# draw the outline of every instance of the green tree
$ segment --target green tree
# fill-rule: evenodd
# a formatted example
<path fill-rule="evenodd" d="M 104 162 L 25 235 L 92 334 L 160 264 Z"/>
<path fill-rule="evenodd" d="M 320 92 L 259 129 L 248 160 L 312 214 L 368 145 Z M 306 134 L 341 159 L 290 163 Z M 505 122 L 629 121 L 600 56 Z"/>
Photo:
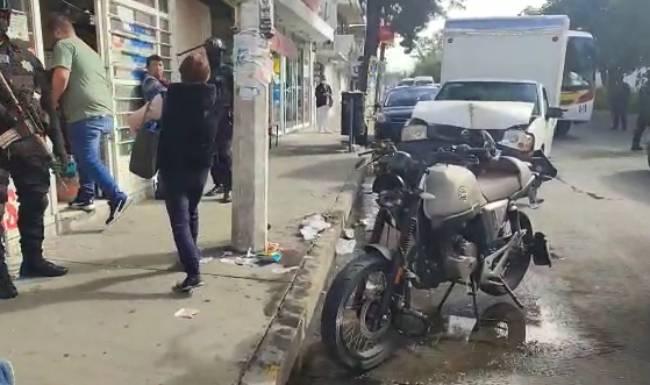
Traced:
<path fill-rule="evenodd" d="M 545 14 L 567 14 L 571 19 L 572 28 L 585 30 L 591 32 L 596 39 L 599 50 L 599 58 L 601 70 L 605 76 L 614 76 L 624 74 L 628 74 L 640 68 L 650 66 L 650 42 L 647 38 L 650 34 L 650 24 L 648 20 L 650 13 L 650 1 L 646 0 L 548 0 L 541 10 Z"/>
<path fill-rule="evenodd" d="M 453 0 L 449 1 L 441 0 L 365 0 L 367 25 L 363 60 L 360 72 L 360 89 L 365 92 L 367 88 L 368 69 L 370 58 L 377 55 L 379 44 L 379 32 L 380 26 L 383 22 L 402 38 L 401 44 L 409 53 L 415 48 L 418 36 L 426 27 L 429 21 L 436 15 L 444 14 L 443 4 L 450 4 L 454 6 L 461 4 L 463 0 Z"/>
<path fill-rule="evenodd" d="M 442 64 L 441 60 L 442 56 L 442 49 L 440 37 L 439 35 L 434 38 L 422 38 L 415 42 L 413 53 L 413 55 L 416 60 L 412 76 L 432 76 L 438 81 L 441 79 L 441 68 Z"/>

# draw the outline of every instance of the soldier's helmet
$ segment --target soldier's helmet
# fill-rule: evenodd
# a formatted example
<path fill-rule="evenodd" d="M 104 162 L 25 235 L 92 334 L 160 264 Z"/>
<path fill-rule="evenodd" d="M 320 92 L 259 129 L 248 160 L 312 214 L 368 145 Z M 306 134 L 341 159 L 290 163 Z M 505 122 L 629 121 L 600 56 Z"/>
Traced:
<path fill-rule="evenodd" d="M 211 37 L 206 40 L 205 45 L 206 49 L 209 51 L 224 51 L 226 50 L 226 46 L 222 39 L 218 39 L 220 38 Z"/>

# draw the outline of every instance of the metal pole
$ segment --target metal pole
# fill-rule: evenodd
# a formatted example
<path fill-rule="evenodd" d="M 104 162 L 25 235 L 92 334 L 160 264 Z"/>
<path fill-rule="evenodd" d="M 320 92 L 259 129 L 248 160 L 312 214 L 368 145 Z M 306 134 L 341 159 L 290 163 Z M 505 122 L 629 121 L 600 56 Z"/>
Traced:
<path fill-rule="evenodd" d="M 349 151 L 351 154 L 354 150 L 354 129 L 355 103 L 354 98 L 350 97 L 348 102 L 349 106 L 350 125 L 349 126 Z"/>
<path fill-rule="evenodd" d="M 380 102 L 381 90 L 381 83 L 383 80 L 383 74 L 385 66 L 384 67 L 385 60 L 386 44 L 382 42 L 380 50 L 380 55 L 377 72 L 377 76 L 375 90 L 375 97 L 373 105 L 373 110 L 376 115 L 377 112 L 376 105 Z"/>

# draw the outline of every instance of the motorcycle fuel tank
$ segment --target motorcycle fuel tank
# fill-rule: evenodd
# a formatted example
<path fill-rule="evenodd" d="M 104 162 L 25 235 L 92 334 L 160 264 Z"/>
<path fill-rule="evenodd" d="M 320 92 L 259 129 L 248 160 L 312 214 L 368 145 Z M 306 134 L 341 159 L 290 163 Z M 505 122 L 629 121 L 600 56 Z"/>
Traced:
<path fill-rule="evenodd" d="M 440 164 L 430 167 L 424 181 L 424 188 L 425 192 L 434 195 L 435 199 L 426 199 L 424 202 L 424 212 L 427 217 L 432 220 L 443 220 L 450 217 L 458 216 L 470 213 L 474 211 L 478 213 L 478 209 L 487 203 L 481 192 L 476 176 L 467 168 L 455 165 L 447 165 Z"/>

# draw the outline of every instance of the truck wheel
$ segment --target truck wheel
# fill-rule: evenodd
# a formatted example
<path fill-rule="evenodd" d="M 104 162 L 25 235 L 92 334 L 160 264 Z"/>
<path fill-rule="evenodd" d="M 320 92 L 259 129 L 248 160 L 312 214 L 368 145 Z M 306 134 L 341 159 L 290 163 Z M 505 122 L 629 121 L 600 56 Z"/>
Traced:
<path fill-rule="evenodd" d="M 555 137 L 564 137 L 567 135 L 571 128 L 571 122 L 569 121 L 558 121 L 555 133 Z"/>

